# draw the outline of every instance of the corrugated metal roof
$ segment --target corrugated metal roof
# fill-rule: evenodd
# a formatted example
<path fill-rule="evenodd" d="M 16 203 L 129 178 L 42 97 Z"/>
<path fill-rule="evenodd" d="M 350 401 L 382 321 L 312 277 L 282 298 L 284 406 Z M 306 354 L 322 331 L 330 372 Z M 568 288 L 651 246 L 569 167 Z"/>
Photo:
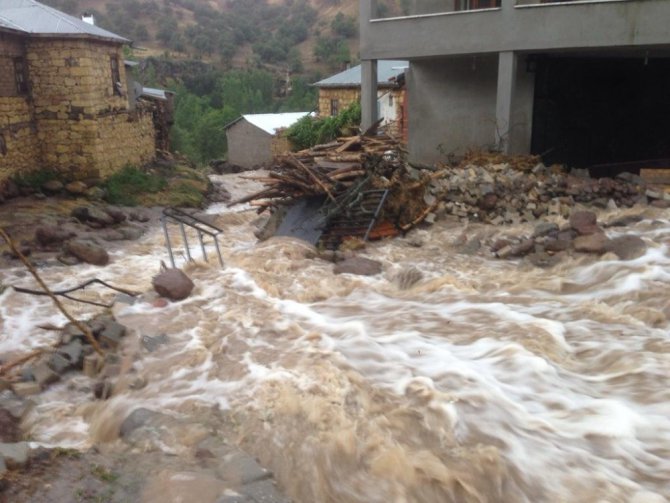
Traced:
<path fill-rule="evenodd" d="M 310 114 L 312 112 L 299 112 L 295 113 L 260 114 L 246 114 L 241 117 L 260 129 L 272 135 L 274 135 L 278 129 L 288 128 L 302 118 Z M 228 127 L 238 121 L 235 121 L 226 127 Z"/>
<path fill-rule="evenodd" d="M 168 91 L 162 89 L 154 88 L 143 87 L 141 95 L 144 96 L 163 100 L 167 100 L 167 95 L 172 92 Z"/>
<path fill-rule="evenodd" d="M 361 64 L 315 83 L 314 86 L 319 87 L 360 87 L 361 83 Z M 389 85 L 393 80 L 403 73 L 409 66 L 409 62 L 402 60 L 379 60 L 377 64 L 377 78 L 379 86 Z"/>
<path fill-rule="evenodd" d="M 91 37 L 114 41 L 119 43 L 130 42 L 127 39 L 74 17 L 32 0 L 0 0 L 0 26 L 21 31 L 31 35 L 42 36 L 76 36 Z"/>

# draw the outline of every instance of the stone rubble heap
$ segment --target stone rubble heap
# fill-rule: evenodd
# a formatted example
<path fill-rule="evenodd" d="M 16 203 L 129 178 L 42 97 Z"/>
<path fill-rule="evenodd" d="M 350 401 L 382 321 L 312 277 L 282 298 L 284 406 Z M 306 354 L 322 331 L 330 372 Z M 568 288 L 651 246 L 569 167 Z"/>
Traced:
<path fill-rule="evenodd" d="M 530 222 L 549 216 L 569 217 L 576 203 L 602 208 L 630 207 L 637 203 L 647 203 L 663 207 L 670 204 L 669 198 L 661 192 L 649 190 L 640 177 L 625 172 L 615 178 L 592 179 L 582 172 L 577 171 L 567 174 L 555 168 L 549 168 L 540 163 L 528 171 L 516 169 L 511 163 L 482 165 L 467 164 L 456 167 L 446 167 L 434 173 L 426 197 L 427 205 L 437 200 L 441 211 L 464 219 L 497 225 Z"/>

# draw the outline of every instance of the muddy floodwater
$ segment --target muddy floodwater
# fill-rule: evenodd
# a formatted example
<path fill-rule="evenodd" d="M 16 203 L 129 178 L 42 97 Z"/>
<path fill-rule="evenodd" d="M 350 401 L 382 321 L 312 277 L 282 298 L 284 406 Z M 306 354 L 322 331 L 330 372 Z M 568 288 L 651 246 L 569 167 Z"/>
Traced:
<path fill-rule="evenodd" d="M 119 424 L 133 410 L 142 406 L 182 418 L 191 427 L 160 440 L 165 455 L 185 455 L 196 441 L 202 424 L 211 427 L 221 416 L 239 444 L 273 471 L 284 492 L 296 502 L 585 502 L 658 503 L 670 500 L 670 210 L 640 208 L 599 213 L 600 221 L 639 212 L 647 218 L 631 226 L 606 230 L 612 238 L 625 232 L 643 237 L 649 248 L 644 256 L 631 261 L 585 256 L 567 257 L 552 269 L 540 269 L 520 261 L 500 261 L 486 254 L 457 254 L 457 244 L 466 238 L 517 235 L 533 227 L 507 228 L 443 221 L 399 239 L 371 244 L 362 254 L 383 263 L 383 273 L 373 277 L 332 274 L 332 263 L 315 258 L 311 246 L 287 238 L 258 243 L 253 235 L 255 214 L 243 208 L 212 207 L 208 211 L 225 231 L 221 242 L 226 268 L 213 263 L 186 266 L 197 287 L 190 298 L 161 308 L 146 302 L 117 306 L 114 314 L 133 331 L 126 341 L 123 373 L 144 376 L 149 384 L 138 391 L 123 386 L 124 374 L 111 400 L 92 402 L 88 378 L 77 375 L 43 393 L 25 425 L 33 442 L 83 448 L 96 444 L 117 442 Z M 110 266 L 48 267 L 40 271 L 53 288 L 64 288 L 96 276 L 125 288 L 147 291 L 161 260 L 168 260 L 158 227 L 138 241 L 111 251 Z M 66 320 L 43 298 L 24 296 L 7 289 L 0 298 L 0 353 L 51 343 L 55 334 L 37 328 L 43 323 L 64 324 Z M 34 285 L 20 267 L 2 272 L 4 284 Z M 168 342 L 153 352 L 142 351 L 139 337 L 166 334 Z M 98 312 L 95 308 L 69 304 L 80 317 Z M 408 287 L 404 277 L 419 277 L 420 281 Z M 110 298 L 91 290 L 89 298 Z"/>

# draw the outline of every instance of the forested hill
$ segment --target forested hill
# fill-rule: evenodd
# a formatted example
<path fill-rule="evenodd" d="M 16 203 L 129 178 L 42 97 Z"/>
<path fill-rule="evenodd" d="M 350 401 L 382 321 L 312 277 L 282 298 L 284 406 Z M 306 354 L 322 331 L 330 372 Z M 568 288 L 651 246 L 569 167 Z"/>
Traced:
<path fill-rule="evenodd" d="M 146 86 L 169 88 L 176 91 L 175 121 L 172 131 L 172 147 L 199 164 L 226 156 L 225 126 L 241 114 L 315 110 L 317 102 L 316 89 L 309 84 L 358 62 L 358 0 L 39 0 L 77 17 L 86 12 L 94 15 L 96 24 L 134 41 L 127 58 L 142 61 L 135 71 L 135 78 Z M 384 0 L 387 10 L 402 10 L 409 0 Z"/>
<path fill-rule="evenodd" d="M 137 56 L 167 55 L 177 59 L 200 59 L 221 68 L 237 68 L 261 65 L 286 68 L 295 73 L 318 70 L 326 73 L 358 59 L 358 0 L 116 0 L 112 2 L 101 0 L 41 0 L 46 3 L 78 17 L 85 11 L 94 14 L 98 25 L 133 40 Z"/>

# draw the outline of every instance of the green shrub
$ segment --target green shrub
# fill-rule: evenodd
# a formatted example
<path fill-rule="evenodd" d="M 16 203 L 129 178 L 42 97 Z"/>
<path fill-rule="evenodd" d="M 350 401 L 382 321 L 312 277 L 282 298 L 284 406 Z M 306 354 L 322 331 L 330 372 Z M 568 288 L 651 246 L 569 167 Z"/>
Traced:
<path fill-rule="evenodd" d="M 127 165 L 119 171 L 111 176 L 105 181 L 103 186 L 106 191 L 106 197 L 107 201 L 113 204 L 132 206 L 137 205 L 137 196 L 146 193 L 155 193 L 164 189 L 167 184 L 166 180 L 162 177 L 145 172 L 133 166 Z"/>
<path fill-rule="evenodd" d="M 299 150 L 308 148 L 315 145 L 329 142 L 343 135 L 343 129 L 351 127 L 358 127 L 360 123 L 361 111 L 360 104 L 356 102 L 336 116 L 332 117 L 316 118 L 309 116 L 303 118 L 288 129 L 287 136 L 294 148 Z"/>
<path fill-rule="evenodd" d="M 41 188 L 42 185 L 47 182 L 58 178 L 58 175 L 54 170 L 42 169 L 24 173 L 20 173 L 14 176 L 13 180 L 17 185 L 25 187 L 31 187 L 37 189 Z"/>

